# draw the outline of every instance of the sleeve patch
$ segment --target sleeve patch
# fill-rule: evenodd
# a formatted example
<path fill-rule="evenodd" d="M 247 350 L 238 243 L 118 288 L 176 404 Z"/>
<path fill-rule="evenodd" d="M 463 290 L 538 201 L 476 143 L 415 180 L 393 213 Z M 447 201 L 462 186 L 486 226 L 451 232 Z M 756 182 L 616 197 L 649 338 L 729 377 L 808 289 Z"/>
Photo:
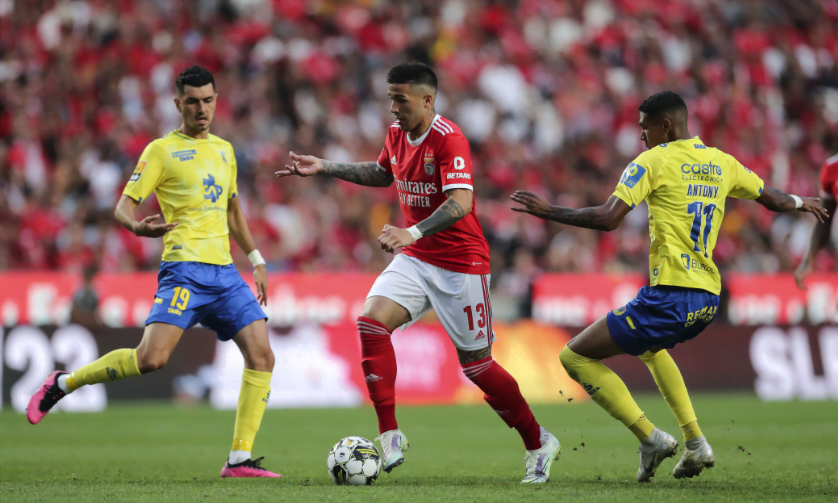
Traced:
<path fill-rule="evenodd" d="M 139 179 L 147 165 L 147 161 L 140 161 L 129 179 L 130 182 L 135 182 Z"/>
<path fill-rule="evenodd" d="M 647 170 L 643 167 L 637 164 L 632 162 L 627 167 L 624 171 L 620 181 L 622 183 L 630 188 L 634 188 L 639 181 L 645 174 Z"/>

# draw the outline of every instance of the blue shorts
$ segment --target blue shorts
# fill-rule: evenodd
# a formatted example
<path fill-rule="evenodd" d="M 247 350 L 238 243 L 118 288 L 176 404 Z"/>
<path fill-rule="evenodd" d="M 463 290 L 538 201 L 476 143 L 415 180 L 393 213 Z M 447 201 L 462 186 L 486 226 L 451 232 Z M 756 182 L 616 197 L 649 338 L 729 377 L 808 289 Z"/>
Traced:
<path fill-rule="evenodd" d="M 677 344 L 693 338 L 703 331 L 713 320 L 719 305 L 719 296 L 704 290 L 669 286 L 645 286 L 639 292 L 636 298 L 623 307 L 614 310 L 607 315 L 607 323 L 612 339 L 628 354 L 638 356 L 655 347 L 672 348 Z"/>
<path fill-rule="evenodd" d="M 267 318 L 250 289 L 233 265 L 217 265 L 194 262 L 161 262 L 158 275 L 158 288 L 151 311 L 146 321 L 146 325 L 157 322 L 165 323 L 177 326 L 185 330 L 199 323 L 216 332 L 219 340 L 226 341 L 232 339 L 240 330 L 257 320 Z"/>

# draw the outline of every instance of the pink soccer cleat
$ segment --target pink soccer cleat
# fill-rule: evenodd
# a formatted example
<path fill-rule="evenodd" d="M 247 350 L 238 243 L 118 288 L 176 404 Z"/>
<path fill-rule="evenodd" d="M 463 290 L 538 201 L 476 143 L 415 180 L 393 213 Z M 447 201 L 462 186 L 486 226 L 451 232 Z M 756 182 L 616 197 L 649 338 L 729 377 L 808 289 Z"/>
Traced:
<path fill-rule="evenodd" d="M 27 407 L 27 418 L 32 425 L 39 423 L 57 402 L 66 395 L 58 386 L 57 379 L 60 375 L 67 374 L 67 372 L 59 371 L 53 371 L 46 379 L 41 387 L 32 396 Z"/>
<path fill-rule="evenodd" d="M 249 459 L 237 464 L 232 465 L 226 462 L 220 473 L 221 478 L 236 477 L 253 477 L 276 478 L 284 477 L 283 475 L 269 471 L 259 465 L 264 458 L 263 456 L 254 460 Z"/>

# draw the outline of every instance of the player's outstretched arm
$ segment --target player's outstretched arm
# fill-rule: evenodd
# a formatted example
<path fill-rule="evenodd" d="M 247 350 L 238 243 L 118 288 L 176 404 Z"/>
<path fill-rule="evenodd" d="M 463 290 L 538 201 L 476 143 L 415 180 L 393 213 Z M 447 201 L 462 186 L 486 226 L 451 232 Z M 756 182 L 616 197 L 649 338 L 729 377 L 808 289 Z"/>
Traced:
<path fill-rule="evenodd" d="M 248 226 L 245 215 L 240 204 L 237 196 L 228 200 L 227 217 L 228 227 L 230 234 L 238 245 L 251 261 L 254 265 L 254 280 L 257 290 L 258 296 L 258 300 L 261 305 L 267 306 L 267 299 L 268 279 L 266 266 L 261 254 L 257 251 Z"/>
<path fill-rule="evenodd" d="M 802 212 L 806 212 L 813 213 L 822 224 L 829 215 L 826 209 L 820 205 L 820 198 L 800 197 L 790 195 L 778 189 L 769 186 L 765 186 L 762 193 L 755 201 L 772 211 L 779 212 L 787 212 L 796 209 Z"/>
<path fill-rule="evenodd" d="M 819 251 L 825 247 L 830 240 L 833 217 L 837 205 L 836 199 L 829 194 L 821 192 L 821 198 L 822 204 L 827 214 L 823 221 L 818 222 L 813 229 L 808 250 L 802 262 L 794 272 L 794 276 L 798 287 L 802 289 L 806 288 L 804 282 L 812 267 L 812 262 Z"/>
<path fill-rule="evenodd" d="M 519 190 L 512 194 L 511 199 L 523 207 L 510 207 L 513 211 L 531 214 L 540 218 L 578 227 L 598 230 L 609 231 L 616 229 L 620 224 L 627 213 L 631 211 L 631 207 L 615 195 L 611 195 L 604 205 L 579 209 L 574 209 L 551 205 L 545 198 L 531 192 Z"/>
<path fill-rule="evenodd" d="M 338 163 L 306 155 L 300 155 L 290 152 L 292 163 L 285 166 L 285 170 L 275 172 L 276 177 L 297 176 L 305 177 L 320 174 L 324 174 L 360 185 L 376 187 L 388 187 L 393 183 L 394 177 L 375 162 L 343 163 Z"/>
<path fill-rule="evenodd" d="M 393 253 L 398 249 L 411 245 L 418 239 L 440 232 L 450 227 L 471 212 L 473 208 L 473 195 L 471 190 L 465 189 L 452 189 L 445 192 L 448 199 L 444 202 L 428 217 L 409 229 L 404 229 L 389 225 L 385 225 L 381 234 L 378 239 L 383 250 Z"/>
<path fill-rule="evenodd" d="M 160 218 L 159 214 L 147 217 L 140 221 L 137 221 L 134 215 L 134 211 L 139 204 L 137 201 L 128 196 L 123 194 L 117 204 L 114 214 L 116 219 L 127 229 L 138 236 L 157 238 L 164 235 L 176 227 L 179 223 L 175 222 L 158 224 L 154 222 Z"/>

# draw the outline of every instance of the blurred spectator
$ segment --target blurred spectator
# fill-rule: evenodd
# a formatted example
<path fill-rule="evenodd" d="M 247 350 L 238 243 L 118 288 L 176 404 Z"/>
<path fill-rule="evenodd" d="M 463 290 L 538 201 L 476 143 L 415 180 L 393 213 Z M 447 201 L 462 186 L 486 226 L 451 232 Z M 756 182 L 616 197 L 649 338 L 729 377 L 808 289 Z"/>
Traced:
<path fill-rule="evenodd" d="M 439 71 L 438 111 L 458 123 L 472 141 L 478 213 L 493 250 L 495 282 L 514 296 L 523 293 L 535 271 L 644 271 L 648 249 L 645 208 L 632 212 L 620 230 L 609 234 L 566 228 L 508 212 L 508 195 L 516 188 L 531 189 L 568 205 L 596 205 L 606 200 L 626 163 L 640 151 L 637 105 L 645 96 L 667 88 L 683 94 L 691 110 L 691 128 L 708 144 L 728 151 L 771 184 L 798 194 L 816 194 L 817 169 L 838 144 L 838 2 L 782 0 L 441 0 L 393 1 L 199 0 L 97 0 L 0 2 L 0 243 L 0 269 L 76 269 L 96 251 L 104 271 L 152 270 L 159 261 L 161 241 L 136 238 L 115 223 L 111 210 L 146 143 L 180 125 L 172 100 L 176 73 L 196 62 L 214 71 L 220 97 L 213 133 L 232 141 L 238 156 L 240 193 L 257 242 L 273 270 L 381 270 L 390 258 L 373 245 L 383 223 L 400 223 L 395 190 L 367 189 L 328 179 L 275 181 L 272 174 L 291 149 L 340 161 L 376 159 L 389 119 L 384 76 L 392 65 L 410 59 L 426 61 Z M 778 217 L 749 202 L 729 201 L 714 258 L 723 271 L 790 271 L 801 257 L 810 220 L 791 213 Z M 146 215 L 157 211 L 154 198 L 140 208 Z M 817 268 L 835 268 L 834 259 L 818 261 Z M 233 246 L 236 263 L 246 265 L 246 258 Z"/>
<path fill-rule="evenodd" d="M 86 265 L 83 269 L 83 284 L 81 288 L 74 293 L 70 314 L 71 322 L 86 326 L 92 326 L 102 324 L 98 314 L 99 297 L 93 284 L 95 278 L 98 272 L 97 268 L 93 263 Z"/>

